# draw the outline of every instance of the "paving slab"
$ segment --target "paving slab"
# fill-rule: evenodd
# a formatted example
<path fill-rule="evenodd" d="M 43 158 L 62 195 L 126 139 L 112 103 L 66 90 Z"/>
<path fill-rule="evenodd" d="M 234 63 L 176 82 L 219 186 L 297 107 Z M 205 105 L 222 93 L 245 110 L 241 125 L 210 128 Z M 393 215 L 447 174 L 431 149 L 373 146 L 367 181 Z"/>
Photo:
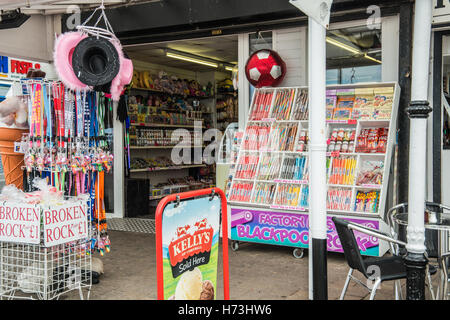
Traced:
<path fill-rule="evenodd" d="M 229 250 L 230 286 L 230 297 L 235 300 L 308 300 L 308 255 L 306 250 L 303 258 L 295 258 L 292 253 L 292 248 L 248 243 L 241 243 L 237 251 Z M 100 258 L 104 265 L 104 273 L 100 279 L 100 283 L 92 286 L 90 300 L 152 300 L 157 298 L 156 289 L 156 264 L 155 235 L 151 233 L 116 231 L 110 231 L 109 235 L 112 243 L 112 250 L 102 257 L 96 252 L 94 256 Z M 328 296 L 330 300 L 338 299 L 344 284 L 349 269 L 343 255 L 338 253 L 328 253 L 327 258 Z M 354 282 L 351 282 L 345 298 L 351 300 L 369 299 L 369 292 Z M 381 289 L 377 291 L 376 299 L 387 300 L 393 300 L 393 282 L 386 282 L 381 285 Z M 219 260 L 218 285 L 218 299 L 223 299 L 222 266 L 221 256 Z M 61 299 L 79 299 L 78 292 L 71 292 L 61 297 Z M 359 279 L 366 281 L 361 275 Z"/>

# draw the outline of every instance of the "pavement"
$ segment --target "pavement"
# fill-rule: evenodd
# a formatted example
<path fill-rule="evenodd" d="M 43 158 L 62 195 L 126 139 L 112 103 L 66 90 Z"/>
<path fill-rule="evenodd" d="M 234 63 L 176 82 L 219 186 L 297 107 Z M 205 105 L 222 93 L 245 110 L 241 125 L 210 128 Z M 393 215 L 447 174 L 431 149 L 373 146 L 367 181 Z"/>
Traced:
<path fill-rule="evenodd" d="M 231 300 L 308 300 L 308 255 L 306 249 L 303 258 L 294 258 L 292 248 L 248 243 L 241 243 L 237 251 L 229 250 L 230 290 Z M 155 235 L 151 233 L 119 231 L 109 231 L 111 242 L 111 251 L 102 257 L 96 252 L 94 256 L 102 260 L 104 267 L 104 273 L 100 278 L 100 283 L 93 285 L 90 294 L 90 300 L 152 300 L 157 299 Z M 343 254 L 335 253 L 327 253 L 328 299 L 333 300 L 338 299 L 344 284 L 349 269 Z M 345 299 L 354 300 L 369 299 L 369 292 L 351 280 Z M 393 300 L 393 282 L 385 282 L 377 292 L 375 299 L 380 300 Z M 219 256 L 219 262 L 217 299 L 223 299 L 222 266 L 221 256 Z M 78 292 L 72 292 L 63 295 L 60 299 L 65 300 L 79 299 Z M 354 275 L 365 282 L 364 278 L 355 271 Z M 405 293 L 405 281 L 402 281 L 403 287 Z"/>

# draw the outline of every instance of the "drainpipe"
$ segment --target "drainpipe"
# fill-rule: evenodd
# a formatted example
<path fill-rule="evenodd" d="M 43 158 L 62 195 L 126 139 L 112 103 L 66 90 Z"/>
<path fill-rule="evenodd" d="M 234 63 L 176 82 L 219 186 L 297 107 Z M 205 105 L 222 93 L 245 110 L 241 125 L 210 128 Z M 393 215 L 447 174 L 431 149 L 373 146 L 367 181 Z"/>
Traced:
<path fill-rule="evenodd" d="M 426 185 L 426 163 L 427 119 L 429 114 L 432 110 L 428 101 L 428 88 L 431 35 L 432 5 L 432 0 L 415 0 L 413 47 L 412 77 L 411 92 L 411 102 L 406 111 L 410 120 L 409 176 L 408 199 L 408 205 L 409 211 L 408 216 L 407 239 L 405 262 L 407 271 L 407 300 L 425 300 L 425 274 L 428 261 L 425 255 L 425 235 L 424 220 Z"/>
<path fill-rule="evenodd" d="M 310 185 L 309 216 L 310 254 L 310 273 L 312 270 L 312 287 L 312 298 L 315 300 L 328 300 L 327 287 L 327 248 L 326 197 L 327 193 L 326 174 L 326 151 L 327 147 L 326 142 L 326 28 L 309 16 L 308 28 L 309 82 L 309 135 L 310 139 L 309 144 L 310 172 L 309 185 Z"/>

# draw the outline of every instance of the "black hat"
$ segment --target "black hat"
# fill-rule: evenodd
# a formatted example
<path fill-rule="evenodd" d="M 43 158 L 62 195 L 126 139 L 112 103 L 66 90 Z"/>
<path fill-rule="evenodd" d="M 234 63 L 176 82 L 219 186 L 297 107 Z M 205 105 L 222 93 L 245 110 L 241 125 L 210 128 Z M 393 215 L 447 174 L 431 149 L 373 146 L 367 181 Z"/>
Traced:
<path fill-rule="evenodd" d="M 75 48 L 72 57 L 72 67 L 77 78 L 83 83 L 90 86 L 101 86 L 110 83 L 115 78 L 119 71 L 120 65 L 119 55 L 114 45 L 107 39 L 99 37 L 90 36 L 80 41 Z"/>

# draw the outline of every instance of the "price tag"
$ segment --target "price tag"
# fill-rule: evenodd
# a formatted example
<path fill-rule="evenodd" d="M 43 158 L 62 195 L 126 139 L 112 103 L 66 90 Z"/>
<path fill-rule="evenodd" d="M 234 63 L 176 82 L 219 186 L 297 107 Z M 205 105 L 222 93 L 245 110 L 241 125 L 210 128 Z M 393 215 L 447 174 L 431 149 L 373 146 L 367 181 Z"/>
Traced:
<path fill-rule="evenodd" d="M 339 157 L 340 153 L 339 151 L 335 151 L 331 152 L 331 157 Z"/>
<path fill-rule="evenodd" d="M 14 151 L 15 153 L 19 153 L 23 154 L 26 153 L 28 147 L 26 143 L 27 142 L 15 142 L 14 145 Z"/>

